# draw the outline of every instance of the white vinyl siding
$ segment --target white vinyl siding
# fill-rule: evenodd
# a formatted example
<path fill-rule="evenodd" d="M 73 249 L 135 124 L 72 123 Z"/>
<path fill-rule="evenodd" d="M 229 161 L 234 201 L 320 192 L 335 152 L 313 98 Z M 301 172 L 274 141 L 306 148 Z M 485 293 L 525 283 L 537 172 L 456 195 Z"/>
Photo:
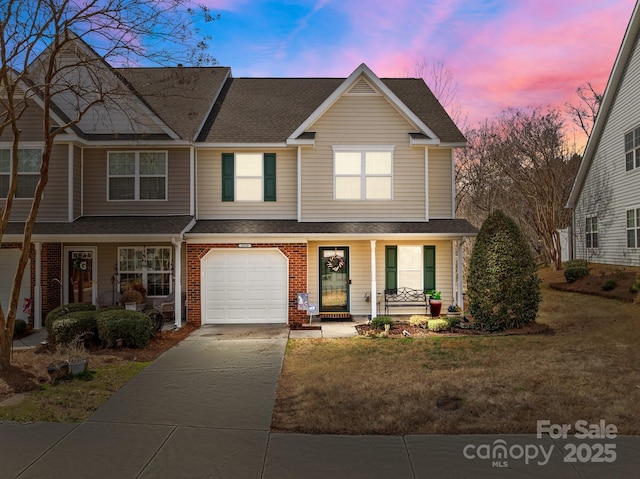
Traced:
<path fill-rule="evenodd" d="M 234 201 L 222 202 L 221 156 L 229 149 L 197 149 L 197 214 L 199 219 L 295 219 L 297 215 L 297 150 L 293 148 L 287 149 L 269 148 L 268 151 L 276 154 L 276 179 L 277 201 L 261 201 L 257 202 L 243 201 Z M 253 150 L 233 150 L 236 155 L 246 153 L 258 153 Z M 265 150 L 261 147 L 260 152 L 261 159 Z"/>
<path fill-rule="evenodd" d="M 606 122 L 574 212 L 575 246 L 575 257 L 599 263 L 632 266 L 640 266 L 640 256 L 637 249 L 627 247 L 631 233 L 627 226 L 627 211 L 638 208 L 640 204 L 640 168 L 635 167 L 635 130 L 640 124 L 640 97 L 637 93 L 640 89 L 640 54 L 637 41 Z M 586 217 L 594 214 L 598 214 L 598 249 L 587 249 L 585 243 L 585 233 Z M 627 154 L 631 150 L 626 148 L 624 138 L 629 132 L 634 132 L 634 169 L 627 170 Z"/>

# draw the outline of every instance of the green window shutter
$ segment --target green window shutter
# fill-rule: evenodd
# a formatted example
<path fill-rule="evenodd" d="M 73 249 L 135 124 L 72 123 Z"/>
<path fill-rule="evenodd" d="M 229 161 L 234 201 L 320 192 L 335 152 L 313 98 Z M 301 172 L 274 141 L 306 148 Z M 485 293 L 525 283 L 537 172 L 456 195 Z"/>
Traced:
<path fill-rule="evenodd" d="M 385 246 L 385 290 L 397 290 L 397 276 L 398 272 L 397 255 L 397 246 Z"/>
<path fill-rule="evenodd" d="M 234 153 L 222 153 L 222 202 L 234 202 Z"/>
<path fill-rule="evenodd" d="M 424 246 L 424 266 L 423 270 L 424 276 L 424 288 L 425 292 L 427 292 L 436 289 L 436 257 L 435 246 Z"/>
<path fill-rule="evenodd" d="M 268 201 L 272 202 L 276 201 L 276 153 L 264 153 L 264 202 Z"/>

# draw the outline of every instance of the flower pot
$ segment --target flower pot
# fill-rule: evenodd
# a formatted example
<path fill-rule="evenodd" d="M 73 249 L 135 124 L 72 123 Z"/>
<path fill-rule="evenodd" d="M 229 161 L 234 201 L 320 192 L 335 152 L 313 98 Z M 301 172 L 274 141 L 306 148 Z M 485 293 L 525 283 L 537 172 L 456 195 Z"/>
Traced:
<path fill-rule="evenodd" d="M 434 318 L 436 318 L 440 316 L 440 314 L 442 306 L 442 301 L 440 300 L 429 300 L 431 316 Z"/>

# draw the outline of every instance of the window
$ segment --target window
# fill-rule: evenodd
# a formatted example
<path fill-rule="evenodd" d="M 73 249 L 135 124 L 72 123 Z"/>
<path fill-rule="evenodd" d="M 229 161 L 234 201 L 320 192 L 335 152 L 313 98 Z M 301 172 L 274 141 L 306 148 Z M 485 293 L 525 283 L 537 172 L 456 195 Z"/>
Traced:
<path fill-rule="evenodd" d="M 39 170 L 42 157 L 42 150 L 33 148 L 20 148 L 18 151 L 18 160 L 17 183 L 15 198 L 33 198 L 40 175 Z M 11 149 L 0 149 L 0 197 L 6 198 L 9 191 L 11 179 Z"/>
<path fill-rule="evenodd" d="M 640 127 L 638 127 L 633 130 L 626 133 L 624 137 L 625 151 L 625 159 L 626 171 L 629 171 L 635 168 L 640 168 Z"/>
<path fill-rule="evenodd" d="M 222 201 L 252 202 L 269 201 L 276 201 L 276 153 L 222 153 Z"/>
<path fill-rule="evenodd" d="M 128 283 L 138 281 L 147 289 L 147 296 L 167 296 L 171 291 L 172 259 L 171 247 L 120 247 L 118 250 L 118 271 L 120 282 L 120 292 L 123 291 Z"/>
<path fill-rule="evenodd" d="M 395 289 L 403 287 L 427 291 L 435 289 L 436 276 L 435 273 L 435 246 L 405 245 L 396 246 L 394 245 L 385 246 L 385 289 Z"/>
<path fill-rule="evenodd" d="M 586 248 L 598 248 L 598 220 L 597 216 L 586 217 L 585 236 L 585 242 Z"/>
<path fill-rule="evenodd" d="M 167 152 L 109 152 L 108 157 L 108 200 L 167 200 Z"/>
<path fill-rule="evenodd" d="M 626 211 L 626 217 L 627 247 L 630 248 L 640 248 L 640 207 L 635 209 L 631 209 Z"/>
<path fill-rule="evenodd" d="M 392 200 L 392 171 L 393 147 L 388 147 L 378 149 L 358 150 L 345 147 L 334 147 L 334 195 L 336 200 Z"/>

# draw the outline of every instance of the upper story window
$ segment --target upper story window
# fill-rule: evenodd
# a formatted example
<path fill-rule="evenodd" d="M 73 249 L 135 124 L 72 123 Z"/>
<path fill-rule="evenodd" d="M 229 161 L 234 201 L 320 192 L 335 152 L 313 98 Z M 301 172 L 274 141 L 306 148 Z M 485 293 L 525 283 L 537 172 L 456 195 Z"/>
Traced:
<path fill-rule="evenodd" d="M 625 159 L 626 171 L 629 171 L 635 168 L 640 168 L 640 127 L 638 127 L 626 133 L 624 137 L 625 149 Z"/>
<path fill-rule="evenodd" d="M 334 149 L 334 197 L 338 200 L 392 200 L 393 168 L 393 147 L 358 148 L 350 147 L 336 147 Z"/>
<path fill-rule="evenodd" d="M 585 242 L 586 248 L 598 248 L 598 220 L 597 216 L 591 216 L 586 218 L 585 231 Z"/>
<path fill-rule="evenodd" d="M 30 199 L 34 197 L 36 187 L 40 177 L 39 169 L 42 157 L 42 150 L 38 148 L 19 148 L 18 153 L 17 189 L 16 189 L 15 198 L 24 199 Z M 0 149 L 0 198 L 6 198 L 9 190 L 12 170 L 11 149 Z"/>
<path fill-rule="evenodd" d="M 167 200 L 167 152 L 156 152 L 136 151 L 134 152 L 108 152 L 108 200 Z"/>
<path fill-rule="evenodd" d="M 222 201 L 251 202 L 276 201 L 276 153 L 222 153 Z"/>
<path fill-rule="evenodd" d="M 630 248 L 640 248 L 640 208 L 634 208 L 626 211 L 626 217 L 627 247 Z"/>

